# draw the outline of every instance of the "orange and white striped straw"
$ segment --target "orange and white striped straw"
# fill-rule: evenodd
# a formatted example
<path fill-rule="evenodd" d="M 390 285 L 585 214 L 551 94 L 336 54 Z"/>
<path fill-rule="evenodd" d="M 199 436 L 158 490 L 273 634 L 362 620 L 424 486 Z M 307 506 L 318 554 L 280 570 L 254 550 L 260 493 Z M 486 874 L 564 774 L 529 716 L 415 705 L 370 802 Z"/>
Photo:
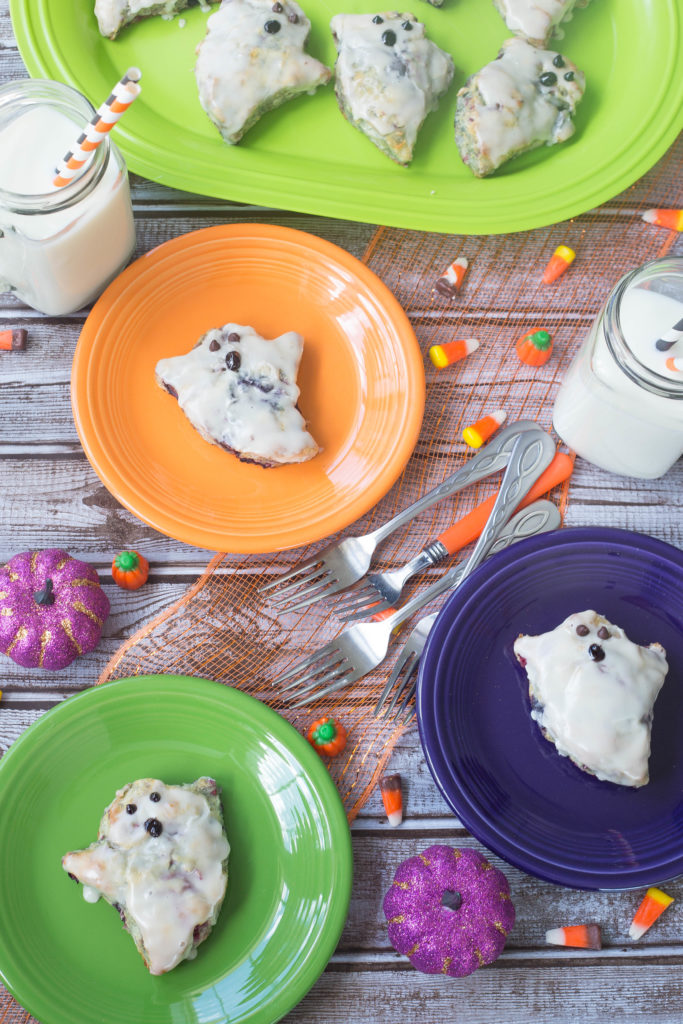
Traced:
<path fill-rule="evenodd" d="M 99 107 L 95 115 L 85 126 L 71 150 L 67 152 L 57 167 L 53 183 L 55 187 L 60 188 L 70 183 L 91 156 L 92 152 L 96 149 L 137 97 L 141 90 L 138 83 L 143 74 L 138 67 L 130 67 L 116 84 L 107 100 Z"/>

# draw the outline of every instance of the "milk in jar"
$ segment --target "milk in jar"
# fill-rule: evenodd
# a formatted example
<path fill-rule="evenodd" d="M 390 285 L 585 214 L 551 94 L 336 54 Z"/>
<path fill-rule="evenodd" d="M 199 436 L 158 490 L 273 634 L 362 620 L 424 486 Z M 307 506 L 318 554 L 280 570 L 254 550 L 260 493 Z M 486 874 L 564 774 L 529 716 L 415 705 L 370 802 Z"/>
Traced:
<path fill-rule="evenodd" d="M 671 365 L 672 359 L 683 355 L 683 338 L 667 350 L 657 349 L 656 342 L 683 319 L 683 258 L 672 257 L 653 261 L 627 275 L 617 284 L 570 367 L 556 400 L 553 412 L 553 425 L 560 437 L 583 458 L 606 470 L 627 476 L 653 478 L 662 476 L 683 453 L 683 373 Z"/>
<path fill-rule="evenodd" d="M 108 137 L 103 140 L 82 172 L 71 183 L 60 189 L 53 185 L 56 165 L 73 146 L 85 123 L 96 113 L 84 96 L 69 87 L 55 82 L 35 80 L 15 82 L 0 88 L 0 291 L 12 291 L 30 306 L 46 314 L 57 315 L 72 312 L 93 301 L 127 263 L 134 249 L 135 237 L 127 174 L 123 158 Z"/>

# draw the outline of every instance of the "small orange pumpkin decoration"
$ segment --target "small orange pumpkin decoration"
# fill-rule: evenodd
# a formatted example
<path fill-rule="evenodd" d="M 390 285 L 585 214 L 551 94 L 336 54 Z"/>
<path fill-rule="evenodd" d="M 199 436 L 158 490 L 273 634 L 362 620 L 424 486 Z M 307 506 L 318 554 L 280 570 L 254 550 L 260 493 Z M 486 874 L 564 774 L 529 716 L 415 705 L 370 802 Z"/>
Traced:
<path fill-rule="evenodd" d="M 545 364 L 550 358 L 553 348 L 553 340 L 548 331 L 542 328 L 533 328 L 518 339 L 515 346 L 517 355 L 521 362 L 531 366 L 539 366 Z"/>
<path fill-rule="evenodd" d="M 138 589 L 147 581 L 149 573 L 149 565 L 148 560 L 138 552 L 130 550 L 121 552 L 115 556 L 112 562 L 112 576 L 116 584 L 123 589 L 132 590 Z"/>
<path fill-rule="evenodd" d="M 317 752 L 332 757 L 341 753 L 346 746 L 347 730 L 331 716 L 325 716 L 313 722 L 307 731 L 307 738 Z"/>

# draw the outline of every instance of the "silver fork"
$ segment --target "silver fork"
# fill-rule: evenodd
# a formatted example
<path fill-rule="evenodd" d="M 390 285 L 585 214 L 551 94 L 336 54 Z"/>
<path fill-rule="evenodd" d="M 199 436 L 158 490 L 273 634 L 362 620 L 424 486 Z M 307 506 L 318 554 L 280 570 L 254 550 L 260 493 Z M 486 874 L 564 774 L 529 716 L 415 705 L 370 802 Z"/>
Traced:
<path fill-rule="evenodd" d="M 409 636 L 374 710 L 375 717 L 388 717 L 399 702 L 394 718 L 397 722 L 406 712 L 404 721 L 408 723 L 416 711 L 408 706 L 416 691 L 419 662 L 427 639 L 438 613 L 433 613 L 420 619 Z M 558 508 L 548 500 L 540 500 L 518 512 L 508 523 L 489 549 L 488 557 L 520 540 L 558 528 L 561 524 L 561 516 Z M 397 683 L 396 689 L 390 703 L 386 704 L 389 694 Z M 460 579 L 452 586 L 458 586 Z"/>
<path fill-rule="evenodd" d="M 292 680 L 283 689 L 291 697 L 300 698 L 292 706 L 296 708 L 353 683 L 378 666 L 386 655 L 393 630 L 415 612 L 469 575 L 481 562 L 514 510 L 552 460 L 556 448 L 550 436 L 537 428 L 520 434 L 515 440 L 501 485 L 490 516 L 465 566 L 452 569 L 420 595 L 412 598 L 396 612 L 382 621 L 356 624 L 309 656 L 301 660 L 281 675 L 280 680 Z"/>
<path fill-rule="evenodd" d="M 499 432 L 494 440 L 434 489 L 374 531 L 362 536 L 345 538 L 326 547 L 310 559 L 262 587 L 260 593 L 269 595 L 271 602 L 280 610 L 295 611 L 347 588 L 362 578 L 368 570 L 376 547 L 393 532 L 439 501 L 488 476 L 505 468 L 516 438 L 523 432 L 542 429 L 533 421 L 523 420 L 510 425 Z"/>

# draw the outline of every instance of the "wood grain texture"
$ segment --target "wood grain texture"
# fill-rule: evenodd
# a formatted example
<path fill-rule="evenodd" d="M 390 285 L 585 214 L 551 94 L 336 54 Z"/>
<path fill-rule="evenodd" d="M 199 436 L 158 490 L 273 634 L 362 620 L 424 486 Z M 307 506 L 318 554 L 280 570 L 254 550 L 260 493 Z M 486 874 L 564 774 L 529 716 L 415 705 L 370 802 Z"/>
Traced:
<path fill-rule="evenodd" d="M 639 944 L 627 940 L 628 925 L 640 893 L 580 893 L 543 883 L 492 858 L 508 875 L 519 916 L 505 951 L 495 965 L 461 981 L 420 975 L 389 946 L 380 904 L 398 863 L 434 842 L 479 847 L 450 812 L 433 783 L 422 754 L 416 729 L 410 730 L 394 749 L 390 767 L 404 777 L 406 821 L 398 830 L 389 828 L 376 792 L 353 825 L 355 877 L 349 917 L 338 948 L 326 973 L 287 1019 L 290 1024 L 386 1024 L 438 1024 L 450 1020 L 481 1024 L 617 1024 L 679 1024 L 683 1018 L 683 934 L 680 919 L 683 882 L 665 886 L 678 900 Z M 0 328 L 15 325 L 29 328 L 29 349 L 0 356 L 0 561 L 25 548 L 60 545 L 92 562 L 100 572 L 113 607 L 98 650 L 59 673 L 32 673 L 3 658 L 0 712 L 0 754 L 29 726 L 59 701 L 92 684 L 122 640 L 178 597 L 203 569 L 211 553 L 174 542 L 136 520 L 103 487 L 82 453 L 70 412 L 69 386 L 71 359 L 87 310 L 62 318 L 42 317 L 11 296 L 0 295 Z M 305 230 L 325 238 L 362 257 L 374 227 L 230 203 L 168 189 L 132 175 L 138 255 L 178 234 L 219 223 L 247 221 L 275 223 Z M 578 460 L 572 480 L 565 526 L 602 525 L 633 529 L 683 547 L 683 462 L 659 481 L 634 481 L 612 476 Z M 511 311 L 500 298 L 498 281 L 525 269 L 513 267 L 505 238 L 465 240 L 474 268 L 495 267 L 478 294 L 478 303 L 452 309 L 445 323 L 494 341 L 535 311 L 540 300 L 549 318 L 560 318 L 552 296 L 530 295 L 528 302 Z M 420 266 L 407 259 L 400 282 L 404 304 L 425 350 L 440 312 L 420 285 Z M 107 574 L 112 554 L 121 547 L 139 547 L 152 561 L 151 581 L 139 592 L 125 594 L 112 585 Z M 589 920 L 601 922 L 606 947 L 599 952 L 552 949 L 543 944 L 546 928 Z M 27 76 L 13 38 L 7 0 L 0 0 L 0 83 Z M 628 192 L 601 208 L 597 216 L 605 231 L 638 223 Z M 590 317 L 569 311 L 556 324 L 563 340 L 583 334 Z M 556 244 L 555 228 L 526 233 L 530 260 Z M 608 261 L 590 282 L 596 309 L 615 280 Z M 465 457 L 465 449 L 446 440 L 429 448 L 429 457 Z M 421 520 L 425 536 L 441 526 L 441 511 Z M 0 999 L 0 1021 L 25 1020 Z M 429 388 L 441 388 L 438 375 L 427 365 Z M 415 459 L 424 459 L 428 453 L 418 443 Z M 675 240 L 673 251 L 683 252 L 683 238 Z M 449 253 L 449 239 L 444 235 L 443 254 Z M 473 385 L 464 371 L 462 386 Z M 411 241 L 419 249 L 419 232 Z M 576 289 L 586 285 L 577 275 Z"/>

